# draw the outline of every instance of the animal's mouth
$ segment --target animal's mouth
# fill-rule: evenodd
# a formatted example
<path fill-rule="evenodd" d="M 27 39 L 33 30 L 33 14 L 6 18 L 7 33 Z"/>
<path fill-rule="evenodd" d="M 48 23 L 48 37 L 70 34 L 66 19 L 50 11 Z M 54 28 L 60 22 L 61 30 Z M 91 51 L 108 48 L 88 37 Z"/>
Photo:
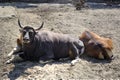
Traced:
<path fill-rule="evenodd" d="M 26 44 L 30 43 L 30 40 L 26 39 L 22 41 L 24 42 L 22 43 L 26 43 Z"/>

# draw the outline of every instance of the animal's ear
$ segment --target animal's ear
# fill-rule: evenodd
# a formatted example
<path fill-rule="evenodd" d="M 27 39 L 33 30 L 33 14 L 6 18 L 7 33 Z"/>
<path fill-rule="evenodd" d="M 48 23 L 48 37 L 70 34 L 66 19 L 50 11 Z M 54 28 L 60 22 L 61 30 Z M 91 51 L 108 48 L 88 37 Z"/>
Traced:
<path fill-rule="evenodd" d="M 44 23 L 43 21 L 41 25 L 38 29 L 34 29 L 37 31 L 41 29 L 43 27 Z"/>
<path fill-rule="evenodd" d="M 19 29 L 19 30 L 21 34 L 23 30 L 21 29 Z"/>

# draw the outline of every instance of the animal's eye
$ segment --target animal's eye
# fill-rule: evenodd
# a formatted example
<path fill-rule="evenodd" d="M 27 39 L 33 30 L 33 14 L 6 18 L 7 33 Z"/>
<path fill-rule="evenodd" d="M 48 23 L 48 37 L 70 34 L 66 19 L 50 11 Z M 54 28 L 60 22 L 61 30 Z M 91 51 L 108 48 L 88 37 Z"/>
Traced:
<path fill-rule="evenodd" d="M 26 34 L 26 30 L 24 30 L 22 31 L 23 35 Z"/>

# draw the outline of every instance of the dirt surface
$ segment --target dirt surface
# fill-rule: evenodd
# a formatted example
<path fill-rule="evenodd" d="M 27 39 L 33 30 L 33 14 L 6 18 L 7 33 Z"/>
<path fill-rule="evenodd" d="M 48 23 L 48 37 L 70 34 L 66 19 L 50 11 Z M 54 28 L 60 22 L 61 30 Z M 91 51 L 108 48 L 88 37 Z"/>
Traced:
<path fill-rule="evenodd" d="M 25 3 L 0 3 L 0 79 L 3 80 L 16 80 L 14 79 L 21 80 L 29 79 L 31 80 L 35 79 L 39 80 L 43 79 L 48 80 L 52 79 L 53 80 L 58 80 L 58 79 L 62 80 L 72 79 L 70 80 L 77 79 L 112 79 L 110 78 L 116 79 L 120 79 L 120 48 L 120 17 L 120 5 L 107 6 L 103 3 L 88 3 L 91 8 L 87 9 L 83 9 L 79 11 L 76 11 L 74 7 L 70 4 L 58 4 L 46 3 L 42 4 L 38 3 L 39 4 Z M 45 65 L 33 62 L 28 62 L 30 61 L 24 62 L 7 64 L 3 63 L 8 59 L 6 55 L 12 50 L 12 48 L 16 46 L 16 42 L 15 44 L 16 39 L 19 35 L 19 28 L 17 22 L 18 17 L 20 18 L 22 25 L 30 25 L 36 28 L 41 25 L 42 22 L 45 22 L 44 29 L 51 30 L 55 32 L 67 34 L 71 36 L 72 37 L 78 38 L 79 35 L 85 30 L 90 30 L 102 36 L 111 38 L 112 39 L 114 44 L 114 48 L 113 52 L 114 52 L 115 59 L 111 62 L 104 60 L 99 60 L 89 57 L 85 56 L 81 56 L 81 61 L 74 66 L 70 67 L 70 60 L 63 61 L 59 61 L 51 62 Z"/>

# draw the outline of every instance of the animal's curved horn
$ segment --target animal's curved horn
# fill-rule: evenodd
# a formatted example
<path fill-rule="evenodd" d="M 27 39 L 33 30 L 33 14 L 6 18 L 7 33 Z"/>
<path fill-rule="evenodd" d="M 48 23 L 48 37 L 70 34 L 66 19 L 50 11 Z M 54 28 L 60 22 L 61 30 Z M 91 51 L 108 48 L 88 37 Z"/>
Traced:
<path fill-rule="evenodd" d="M 20 23 L 20 20 L 18 18 L 18 24 L 20 28 L 23 28 Z"/>
<path fill-rule="evenodd" d="M 39 30 L 43 27 L 44 23 L 43 21 L 41 25 L 38 29 L 34 29 L 36 30 Z"/>

